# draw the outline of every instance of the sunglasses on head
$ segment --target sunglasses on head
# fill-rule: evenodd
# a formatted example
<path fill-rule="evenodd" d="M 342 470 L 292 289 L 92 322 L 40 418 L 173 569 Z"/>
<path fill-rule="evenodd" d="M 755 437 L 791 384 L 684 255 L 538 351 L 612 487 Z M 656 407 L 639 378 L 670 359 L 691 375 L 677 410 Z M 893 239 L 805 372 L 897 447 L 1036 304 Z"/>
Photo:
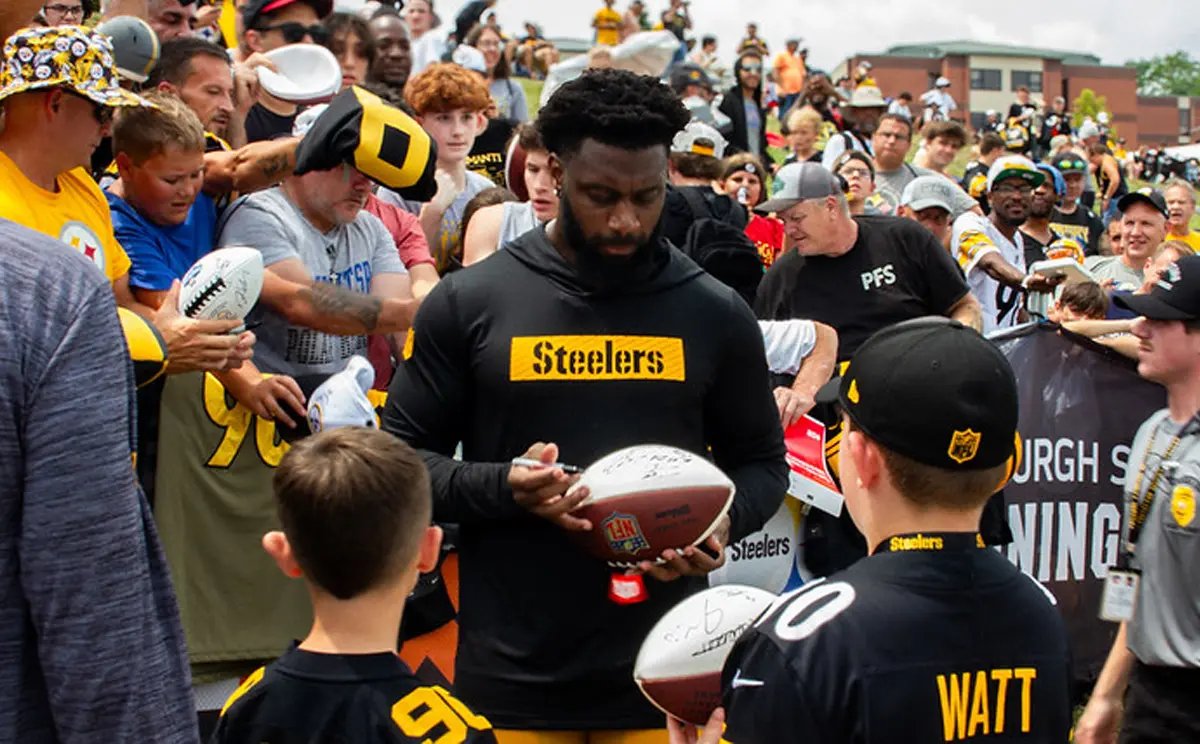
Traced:
<path fill-rule="evenodd" d="M 321 24 L 306 25 L 292 21 L 256 28 L 262 33 L 273 31 L 279 31 L 287 43 L 291 44 L 303 42 L 306 37 L 310 37 L 313 43 L 321 44 L 327 41 L 329 36 L 327 29 Z"/>

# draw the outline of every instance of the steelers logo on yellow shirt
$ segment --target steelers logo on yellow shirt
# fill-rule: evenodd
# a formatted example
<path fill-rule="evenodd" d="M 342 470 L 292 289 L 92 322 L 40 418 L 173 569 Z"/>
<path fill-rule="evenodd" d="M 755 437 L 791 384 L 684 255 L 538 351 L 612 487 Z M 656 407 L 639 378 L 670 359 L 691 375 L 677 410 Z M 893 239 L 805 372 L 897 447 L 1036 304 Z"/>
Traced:
<path fill-rule="evenodd" d="M 59 239 L 82 254 L 96 265 L 101 271 L 105 271 L 107 266 L 105 252 L 103 244 L 99 237 L 88 225 L 78 221 L 69 221 L 63 224 L 59 234 Z"/>
<path fill-rule="evenodd" d="M 1182 527 L 1188 527 L 1195 518 L 1195 494 L 1191 487 L 1184 485 L 1177 485 L 1172 493 L 1171 504 L 1171 514 L 1178 525 Z"/>

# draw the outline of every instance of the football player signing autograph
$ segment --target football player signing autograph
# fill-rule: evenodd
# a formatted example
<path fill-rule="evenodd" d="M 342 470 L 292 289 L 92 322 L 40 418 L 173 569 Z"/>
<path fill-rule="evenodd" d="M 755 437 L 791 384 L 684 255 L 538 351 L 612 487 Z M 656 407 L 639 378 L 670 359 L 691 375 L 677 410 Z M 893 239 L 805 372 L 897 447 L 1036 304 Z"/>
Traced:
<path fill-rule="evenodd" d="M 847 569 L 780 597 L 735 644 L 722 674 L 723 704 L 700 737 L 706 744 L 723 739 L 734 744 L 778 742 L 834 742 L 856 744 L 979 740 L 1065 742 L 1072 722 L 1070 657 L 1065 626 L 1048 593 L 994 550 L 986 549 L 977 531 L 984 505 L 1012 472 L 1018 415 L 1016 379 L 1005 357 L 978 333 L 950 319 L 930 318 L 907 321 L 876 333 L 857 351 L 843 377 L 825 387 L 817 398 L 838 403 L 843 411 L 842 483 L 848 511 L 872 548 L 871 554 Z M 695 741 L 696 733 L 670 720 L 674 742 Z"/>
<path fill-rule="evenodd" d="M 769 382 L 761 333 L 748 306 L 734 291 L 705 273 L 661 237 L 669 146 L 689 117 L 676 95 L 657 79 L 615 70 L 598 70 L 561 86 L 541 111 L 537 124 L 561 198 L 557 219 L 527 233 L 468 270 L 447 275 L 426 298 L 414 322 L 412 355 L 396 371 L 381 425 L 422 451 L 431 474 L 435 519 L 460 523 L 461 596 L 455 694 L 494 724 L 500 744 L 661 743 L 668 739 L 661 715 L 642 697 L 632 679 L 633 661 L 641 641 L 666 610 L 705 585 L 704 575 L 724 562 L 723 545 L 758 529 L 779 508 L 787 483 L 783 437 Z M 650 441 L 710 455 L 738 487 L 729 518 L 704 550 L 667 551 L 664 566 L 643 565 L 642 602 L 629 602 L 627 577 L 584 552 L 572 532 L 600 528 L 570 513 L 587 495 L 563 469 L 510 464 L 518 456 L 585 466 L 618 449 Z M 463 461 L 450 459 L 461 440 Z"/>

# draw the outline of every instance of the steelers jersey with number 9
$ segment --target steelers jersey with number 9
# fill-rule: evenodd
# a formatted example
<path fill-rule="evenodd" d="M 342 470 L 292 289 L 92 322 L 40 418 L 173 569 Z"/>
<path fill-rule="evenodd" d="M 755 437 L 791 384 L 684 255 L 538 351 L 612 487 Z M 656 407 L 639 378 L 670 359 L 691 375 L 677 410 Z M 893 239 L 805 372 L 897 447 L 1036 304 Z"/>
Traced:
<path fill-rule="evenodd" d="M 311 742 L 352 742 L 359 744 L 496 744 L 489 720 L 474 713 L 442 687 L 424 685 L 394 653 L 347 655 L 316 653 L 293 647 L 275 662 L 252 673 L 226 703 L 211 741 L 215 744 L 307 744 Z"/>

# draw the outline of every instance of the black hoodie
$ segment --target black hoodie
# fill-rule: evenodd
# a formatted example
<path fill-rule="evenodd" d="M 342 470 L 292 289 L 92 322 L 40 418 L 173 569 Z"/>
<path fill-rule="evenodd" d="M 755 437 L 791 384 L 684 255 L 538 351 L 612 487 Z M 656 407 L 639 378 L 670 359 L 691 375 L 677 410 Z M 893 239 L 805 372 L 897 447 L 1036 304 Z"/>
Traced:
<path fill-rule="evenodd" d="M 460 601 L 455 693 L 498 728 L 583 730 L 662 728 L 662 714 L 648 704 L 632 682 L 632 661 L 653 623 L 680 600 L 707 585 L 704 579 L 647 580 L 648 601 L 622 607 L 606 599 L 612 570 L 583 551 L 568 532 L 516 506 L 507 483 L 509 461 L 537 441 L 558 443 L 562 462 L 585 466 L 616 449 L 640 443 L 664 443 L 702 454 L 707 450 L 738 487 L 732 514 L 732 541 L 760 528 L 780 505 L 788 482 L 782 434 L 771 394 L 760 331 L 746 303 L 661 239 L 643 279 L 615 291 L 596 292 L 558 254 L 541 228 L 519 238 L 484 262 L 446 277 L 423 302 L 414 324 L 413 354 L 396 370 L 382 426 L 422 451 L 431 475 L 436 520 L 460 523 Z M 622 375 L 603 361 L 617 354 L 617 364 L 629 370 L 637 359 L 654 360 Z M 450 457 L 461 440 L 463 462 Z"/>

